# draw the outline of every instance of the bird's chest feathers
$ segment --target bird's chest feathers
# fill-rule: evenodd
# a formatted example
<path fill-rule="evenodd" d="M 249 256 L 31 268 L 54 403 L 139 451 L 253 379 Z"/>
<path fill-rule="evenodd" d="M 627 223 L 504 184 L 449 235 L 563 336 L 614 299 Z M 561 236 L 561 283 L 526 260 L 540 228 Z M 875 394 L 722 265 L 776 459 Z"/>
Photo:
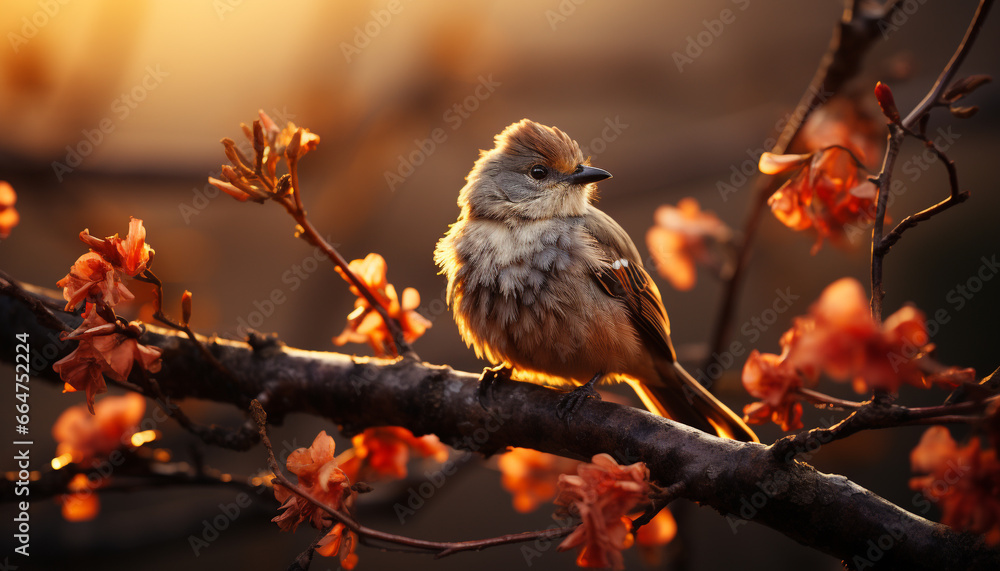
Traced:
<path fill-rule="evenodd" d="M 462 242 L 459 254 L 464 260 L 463 268 L 469 273 L 464 277 L 467 285 L 488 287 L 502 297 L 516 298 L 528 305 L 532 304 L 542 292 L 552 290 L 554 278 L 589 273 L 590 268 L 584 260 L 593 259 L 594 242 L 577 218 L 524 221 L 515 224 L 509 224 L 492 221 L 478 221 L 466 228 L 467 235 Z"/>

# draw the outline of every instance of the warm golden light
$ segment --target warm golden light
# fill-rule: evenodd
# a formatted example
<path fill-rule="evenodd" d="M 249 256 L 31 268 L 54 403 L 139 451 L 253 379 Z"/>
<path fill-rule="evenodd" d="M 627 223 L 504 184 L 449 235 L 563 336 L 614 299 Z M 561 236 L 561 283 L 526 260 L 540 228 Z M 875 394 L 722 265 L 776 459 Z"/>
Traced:
<path fill-rule="evenodd" d="M 75 522 L 88 521 L 96 517 L 100 508 L 99 499 L 90 489 L 90 482 L 84 474 L 77 474 L 69 484 L 68 489 L 74 493 L 61 496 L 60 500 L 62 504 L 62 516 L 68 521 Z"/>
<path fill-rule="evenodd" d="M 136 447 L 142 446 L 144 444 L 152 441 L 160 437 L 159 432 L 154 430 L 146 430 L 144 431 L 133 434 L 131 438 L 131 444 Z"/>
<path fill-rule="evenodd" d="M 59 470 L 67 465 L 72 462 L 72 454 L 67 452 L 68 453 L 64 453 L 57 457 L 52 459 L 51 465 L 54 470 Z"/>

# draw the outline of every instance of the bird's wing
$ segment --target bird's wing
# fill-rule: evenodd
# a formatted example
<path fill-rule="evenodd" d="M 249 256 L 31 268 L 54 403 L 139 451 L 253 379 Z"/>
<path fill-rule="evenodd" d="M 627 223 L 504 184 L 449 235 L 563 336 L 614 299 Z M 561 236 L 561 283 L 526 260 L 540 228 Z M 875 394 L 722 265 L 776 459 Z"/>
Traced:
<path fill-rule="evenodd" d="M 584 226 L 606 256 L 606 261 L 594 269 L 594 279 L 609 296 L 622 300 L 628 310 L 636 329 L 651 342 L 651 348 L 660 349 L 661 354 L 672 361 L 676 360 L 670 337 L 669 321 L 657 287 L 643 267 L 636 247 L 625 231 L 609 216 L 596 208 L 592 208 L 584 218 Z"/>

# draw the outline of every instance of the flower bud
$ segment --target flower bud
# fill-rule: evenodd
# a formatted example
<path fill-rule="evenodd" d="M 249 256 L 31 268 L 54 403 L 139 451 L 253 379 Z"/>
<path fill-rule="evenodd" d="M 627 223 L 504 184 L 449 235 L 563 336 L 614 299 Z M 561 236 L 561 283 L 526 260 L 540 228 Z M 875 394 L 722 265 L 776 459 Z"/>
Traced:
<path fill-rule="evenodd" d="M 881 82 L 877 82 L 874 90 L 875 96 L 884 115 L 893 123 L 900 123 L 900 115 L 896 106 L 893 95 L 890 88 Z"/>

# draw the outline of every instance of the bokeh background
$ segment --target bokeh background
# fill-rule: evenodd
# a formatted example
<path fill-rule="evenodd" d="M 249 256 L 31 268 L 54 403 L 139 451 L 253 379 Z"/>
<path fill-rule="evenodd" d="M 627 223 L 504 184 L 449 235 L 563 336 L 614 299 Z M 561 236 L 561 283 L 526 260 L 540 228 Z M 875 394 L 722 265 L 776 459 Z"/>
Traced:
<path fill-rule="evenodd" d="M 388 261 L 390 282 L 419 289 L 432 328 L 415 346 L 424 360 L 474 371 L 483 366 L 463 344 L 442 302 L 444 282 L 432 262 L 433 245 L 457 215 L 456 195 L 477 155 L 508 124 L 525 117 L 563 128 L 616 177 L 601 184 L 601 206 L 629 231 L 643 252 L 654 208 L 690 195 L 738 229 L 746 217 L 750 183 L 723 197 L 717 185 L 754 160 L 808 84 L 843 7 L 840 2 L 725 0 L 663 2 L 576 0 L 465 2 L 393 0 L 277 3 L 258 0 L 42 2 L 7 0 L 0 14 L 0 177 L 15 185 L 22 222 L 0 246 L 0 268 L 22 280 L 52 288 L 83 250 L 76 234 L 85 227 L 100 236 L 126 232 L 129 215 L 144 219 L 172 312 L 184 288 L 195 293 L 194 329 L 230 337 L 276 288 L 287 296 L 258 326 L 294 346 L 329 351 L 354 300 L 329 263 L 312 264 L 313 250 L 292 237 L 292 222 L 278 207 L 238 203 L 205 184 L 224 161 L 220 137 L 240 137 L 239 122 L 251 123 L 258 109 L 309 128 L 323 139 L 301 166 L 304 198 L 312 220 L 349 260 L 379 251 Z M 65 523 L 52 500 L 32 503 L 32 558 L 11 560 L 23 568 L 132 569 L 284 568 L 313 538 L 307 529 L 288 535 L 269 522 L 276 506 L 265 498 L 253 504 L 196 557 L 187 540 L 238 494 L 225 489 L 152 490 L 104 497 L 102 514 L 88 523 Z M 983 109 L 970 121 L 935 113 L 930 131 L 950 127 L 955 136 L 948 151 L 973 199 L 911 232 L 894 248 L 886 263 L 887 313 L 910 301 L 931 314 L 942 307 L 950 318 L 934 336 L 941 361 L 987 373 L 997 366 L 995 322 L 1000 305 L 1000 280 L 989 281 L 960 308 L 949 295 L 998 252 L 996 157 L 1000 151 L 997 88 L 989 84 L 969 99 Z M 868 248 L 825 248 L 811 257 L 812 236 L 793 234 L 768 214 L 753 249 L 732 338 L 763 351 L 778 352 L 777 338 L 827 284 L 845 275 L 867 282 Z M 384 487 L 359 513 L 368 525 L 424 538 L 464 540 L 550 526 L 549 507 L 526 516 L 515 513 L 494 469 L 471 461 L 402 526 L 391 510 L 432 466 L 412 466 L 413 481 Z M 976 3 L 908 1 L 905 18 L 873 49 L 852 91 L 866 97 L 877 80 L 889 82 L 904 113 L 921 99 L 961 39 Z M 680 534 L 663 561 L 673 569 L 838 569 L 840 563 L 754 523 L 734 529 L 716 511 L 677 501 Z M 822 448 L 808 460 L 821 470 L 840 473 L 907 508 L 917 509 L 909 479 L 908 455 L 921 429 L 868 432 Z M 694 369 L 703 355 L 720 302 L 720 283 L 704 271 L 693 291 L 680 293 L 660 281 L 678 345 Z M 518 545 L 442 559 L 360 549 L 361 568 L 516 569 L 528 566 Z M 44 467 L 54 449 L 47 430 L 62 409 L 83 399 L 36 382 L 31 393 L 34 467 Z M 906 191 L 889 209 L 895 220 L 945 197 L 947 180 L 940 164 L 923 171 L 912 163 Z M 997 73 L 1000 66 L 999 24 L 994 13 L 961 73 Z M 202 449 L 209 464 L 242 475 L 265 467 L 261 448 L 244 454 Z M 331 422 L 299 415 L 277 429 L 275 438 L 304 446 Z M 721 398 L 736 410 L 750 400 L 738 383 L 740 357 L 716 385 Z M 761 328 L 752 324 L 786 287 L 799 299 L 774 324 Z M 205 421 L 239 423 L 241 411 L 207 403 L 185 403 Z M 165 444 L 183 461 L 198 444 L 176 427 L 166 427 Z M 549 548 L 531 567 L 572 570 L 575 556 Z M 13 422 L 11 390 L 0 391 L 4 432 Z M 904 402 L 929 405 L 945 395 L 903 391 Z M 806 411 L 807 427 L 841 418 L 829 411 Z M 298 265 L 308 276 L 293 288 L 286 275 Z M 825 381 L 820 388 L 851 398 L 850 388 Z M 911 141 L 900 155 L 901 165 L 922 150 Z M 437 128 L 446 136 L 431 149 L 423 142 Z M 768 443 L 780 435 L 773 426 L 759 430 Z M 630 569 L 642 566 L 633 549 L 625 558 Z M 314 569 L 337 568 L 333 560 L 318 560 Z M 692 59 L 678 66 L 677 53 Z"/>

